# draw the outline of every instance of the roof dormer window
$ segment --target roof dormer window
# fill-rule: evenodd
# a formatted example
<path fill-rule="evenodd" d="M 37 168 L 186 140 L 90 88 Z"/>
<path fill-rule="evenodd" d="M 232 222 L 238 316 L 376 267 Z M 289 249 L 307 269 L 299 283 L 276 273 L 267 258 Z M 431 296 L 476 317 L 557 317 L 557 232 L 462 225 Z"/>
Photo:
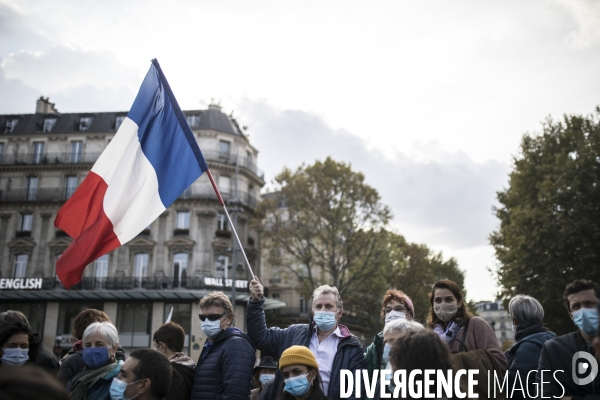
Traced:
<path fill-rule="evenodd" d="M 19 121 L 19 119 L 7 119 L 5 125 L 4 133 L 12 133 Z"/>
<path fill-rule="evenodd" d="M 187 119 L 188 124 L 191 128 L 195 128 L 199 126 L 200 119 L 200 115 L 187 115 L 186 119 Z"/>
<path fill-rule="evenodd" d="M 56 122 L 56 118 L 45 118 L 43 122 L 43 132 L 46 133 L 50 133 L 52 129 Z"/>
<path fill-rule="evenodd" d="M 87 131 L 90 127 L 92 122 L 92 117 L 81 117 L 79 121 L 79 131 L 83 132 Z"/>
<path fill-rule="evenodd" d="M 116 131 L 118 130 L 120 126 L 123 122 L 126 116 L 116 116 L 115 123 L 115 125 L 114 130 Z"/>

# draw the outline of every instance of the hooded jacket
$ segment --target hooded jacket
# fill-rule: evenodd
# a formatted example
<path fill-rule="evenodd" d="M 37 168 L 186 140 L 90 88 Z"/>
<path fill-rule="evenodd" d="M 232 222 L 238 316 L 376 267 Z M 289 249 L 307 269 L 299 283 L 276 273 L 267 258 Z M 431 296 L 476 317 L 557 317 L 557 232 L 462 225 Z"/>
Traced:
<path fill-rule="evenodd" d="M 191 396 L 191 400 L 216 399 L 229 399 L 248 400 L 251 392 L 252 374 L 255 361 L 255 351 L 251 341 L 247 335 L 236 328 L 229 328 L 220 332 L 209 347 L 204 348 L 197 363 Z"/>
<path fill-rule="evenodd" d="M 573 370 L 574 358 L 575 353 L 580 352 L 586 352 L 595 357 L 594 347 L 587 344 L 579 331 L 577 331 L 550 340 L 544 343 L 542 348 L 536 375 L 536 381 L 539 385 L 542 379 L 541 371 L 544 370 L 543 379 L 543 388 L 542 393 L 544 397 L 560 396 L 577 396 L 582 397 L 593 394 L 597 395 L 600 394 L 600 377 L 597 376 L 591 383 L 584 385 L 576 385 L 572 377 L 573 375 Z"/>
<path fill-rule="evenodd" d="M 536 392 L 535 377 L 543 345 L 548 340 L 556 338 L 556 334 L 549 331 L 537 332 L 520 339 L 511 347 L 505 353 L 508 363 L 508 386 L 512 392 L 513 387 L 516 389 L 523 388 L 524 392 L 515 389 L 512 394 L 512 398 L 535 398 Z M 515 381 L 517 378 L 517 372 L 520 383 Z M 530 374 L 528 380 L 528 375 L 530 371 L 535 371 Z"/>
<path fill-rule="evenodd" d="M 267 328 L 263 305 L 265 300 L 263 298 L 259 300 L 249 300 L 246 312 L 246 319 L 248 334 L 258 349 L 270 354 L 276 354 L 279 359 L 284 350 L 294 345 L 301 345 L 309 347 L 315 324 L 311 319 L 310 324 L 296 324 L 284 329 L 276 327 Z M 340 370 L 345 369 L 352 371 L 365 368 L 363 347 L 357 337 L 352 334 L 346 326 L 338 324 L 343 337 L 339 342 L 332 366 L 331 377 L 327 396 L 335 400 L 340 399 Z M 276 391 L 283 381 L 283 376 L 278 369 L 272 386 L 273 390 L 263 398 L 276 399 Z M 352 395 L 349 399 L 356 399 Z"/>

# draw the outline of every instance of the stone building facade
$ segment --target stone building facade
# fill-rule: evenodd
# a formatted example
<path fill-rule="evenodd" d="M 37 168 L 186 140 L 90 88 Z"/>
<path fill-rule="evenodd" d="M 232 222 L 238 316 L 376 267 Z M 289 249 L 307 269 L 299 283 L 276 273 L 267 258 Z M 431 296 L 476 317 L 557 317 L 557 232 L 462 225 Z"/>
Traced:
<path fill-rule="evenodd" d="M 201 176 L 164 213 L 133 240 L 95 261 L 86 268 L 82 282 L 67 292 L 56 278 L 55 262 L 73 240 L 53 225 L 57 212 L 66 199 L 71 196 L 117 131 L 127 112 L 59 113 L 47 98 L 39 98 L 34 114 L 0 115 L 0 310 L 19 309 L 27 315 L 34 330 L 42 333 L 45 342 L 59 353 L 71 347 L 70 326 L 75 315 L 86 307 L 100 308 L 107 312 L 119 330 L 121 345 L 127 349 L 152 346 L 151 335 L 173 310 L 173 320 L 182 324 L 186 332 L 186 351 L 196 359 L 205 339 L 199 326 L 197 302 L 209 291 L 222 290 L 229 294 L 232 289 L 233 255 L 232 232 L 206 175 Z M 224 114 L 218 105 L 211 105 L 205 110 L 191 110 L 184 113 L 224 198 L 236 215 L 238 233 L 255 273 L 260 274 L 259 237 L 249 227 L 249 219 L 255 209 L 264 181 L 263 173 L 257 168 L 258 150 L 252 146 L 242 127 L 229 115 Z M 236 326 L 244 327 L 244 308 L 249 277 L 240 254 L 238 258 L 236 290 Z M 266 308 L 281 306 L 281 302 L 269 300 Z"/>

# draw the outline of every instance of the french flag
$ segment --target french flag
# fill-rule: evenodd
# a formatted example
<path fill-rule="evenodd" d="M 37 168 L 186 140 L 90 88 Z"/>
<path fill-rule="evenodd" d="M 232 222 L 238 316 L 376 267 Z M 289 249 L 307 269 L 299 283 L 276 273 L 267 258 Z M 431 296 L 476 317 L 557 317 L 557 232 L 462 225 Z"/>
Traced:
<path fill-rule="evenodd" d="M 150 224 L 176 200 L 178 196 L 208 169 L 205 159 L 157 61 L 152 59 L 152 65 L 144 80 L 129 113 L 110 142 L 80 186 L 58 212 L 54 225 L 75 239 L 57 261 L 56 274 L 67 289 L 81 281 L 85 267 L 94 260 L 131 240 Z"/>

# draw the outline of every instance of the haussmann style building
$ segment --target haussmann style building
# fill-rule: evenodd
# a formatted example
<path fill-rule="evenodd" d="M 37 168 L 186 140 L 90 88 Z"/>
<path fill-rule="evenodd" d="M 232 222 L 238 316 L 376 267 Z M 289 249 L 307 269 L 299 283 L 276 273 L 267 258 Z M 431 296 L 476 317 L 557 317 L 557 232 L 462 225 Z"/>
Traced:
<path fill-rule="evenodd" d="M 205 338 L 200 327 L 198 302 L 208 291 L 221 290 L 236 298 L 236 325 L 244 330 L 244 315 L 248 292 L 249 274 L 232 240 L 232 230 L 205 174 L 190 186 L 168 209 L 133 240 L 88 265 L 82 281 L 67 291 L 56 277 L 55 262 L 73 240 L 52 224 L 60 207 L 72 195 L 116 132 L 128 112 L 59 113 L 53 103 L 42 97 L 37 101 L 35 114 L 0 115 L 0 312 L 12 309 L 22 311 L 28 318 L 34 331 L 42 333 L 45 343 L 59 355 L 72 347 L 71 327 L 74 317 L 85 308 L 103 309 L 114 322 L 120 334 L 120 343 L 128 352 L 136 348 L 152 347 L 151 336 L 172 311 L 172 320 L 181 324 L 186 332 L 185 352 L 197 360 Z M 234 219 L 245 251 L 256 274 L 260 276 L 260 238 L 249 227 L 249 220 L 256 207 L 264 181 L 263 174 L 257 167 L 258 150 L 252 146 L 245 131 L 231 115 L 226 115 L 218 105 L 212 104 L 205 110 L 183 111 Z M 282 301 L 267 298 L 266 309 L 284 306 Z"/>

